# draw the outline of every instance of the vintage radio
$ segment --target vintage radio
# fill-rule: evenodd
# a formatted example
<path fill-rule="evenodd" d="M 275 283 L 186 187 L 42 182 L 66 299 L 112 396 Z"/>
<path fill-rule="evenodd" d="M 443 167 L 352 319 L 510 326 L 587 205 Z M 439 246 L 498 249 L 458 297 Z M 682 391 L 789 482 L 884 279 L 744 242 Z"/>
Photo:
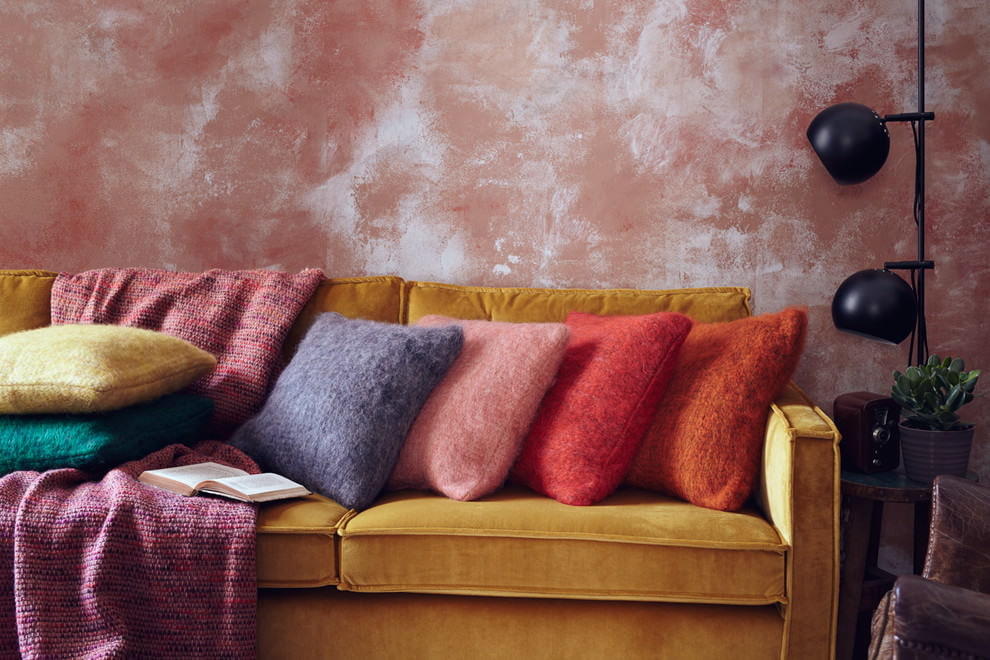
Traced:
<path fill-rule="evenodd" d="M 833 418 L 842 436 L 840 446 L 843 468 L 864 473 L 873 473 L 893 470 L 900 463 L 899 422 L 900 408 L 892 398 L 869 392 L 853 392 L 838 396 L 834 401 Z"/>

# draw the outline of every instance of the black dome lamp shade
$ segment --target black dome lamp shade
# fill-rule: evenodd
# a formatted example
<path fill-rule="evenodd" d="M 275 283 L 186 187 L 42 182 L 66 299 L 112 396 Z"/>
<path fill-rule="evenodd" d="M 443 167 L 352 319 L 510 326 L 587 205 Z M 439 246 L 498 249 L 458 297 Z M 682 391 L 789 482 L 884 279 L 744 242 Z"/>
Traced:
<path fill-rule="evenodd" d="M 848 102 L 831 106 L 822 111 L 814 118 L 807 131 L 808 139 L 831 176 L 839 183 L 845 185 L 861 183 L 876 174 L 883 166 L 889 153 L 890 137 L 883 121 L 875 111 L 861 104 Z"/>
<path fill-rule="evenodd" d="M 909 284 L 899 276 L 886 269 L 861 270 L 847 278 L 837 289 L 832 302 L 832 316 L 834 325 L 841 330 L 871 339 L 898 345 L 907 338 L 915 328 L 917 310 L 915 293 Z"/>
<path fill-rule="evenodd" d="M 847 102 L 836 104 L 821 111 L 808 126 L 807 137 L 829 174 L 841 185 L 861 184 L 877 173 L 886 161 L 891 146 L 886 124 L 892 122 L 911 122 L 915 146 L 915 193 L 913 209 L 917 233 L 917 259 L 913 261 L 884 262 L 884 269 L 860 271 L 846 279 L 838 288 L 832 302 L 833 323 L 839 329 L 873 339 L 896 344 L 911 336 L 910 363 L 912 353 L 916 364 L 924 363 L 928 356 L 925 304 L 925 271 L 934 268 L 934 262 L 925 259 L 925 123 L 935 118 L 934 113 L 924 111 L 924 38 L 925 0 L 917 0 L 918 20 L 917 56 L 918 60 L 918 111 L 881 116 L 863 104 Z M 911 272 L 910 284 L 890 270 L 906 270 Z"/>

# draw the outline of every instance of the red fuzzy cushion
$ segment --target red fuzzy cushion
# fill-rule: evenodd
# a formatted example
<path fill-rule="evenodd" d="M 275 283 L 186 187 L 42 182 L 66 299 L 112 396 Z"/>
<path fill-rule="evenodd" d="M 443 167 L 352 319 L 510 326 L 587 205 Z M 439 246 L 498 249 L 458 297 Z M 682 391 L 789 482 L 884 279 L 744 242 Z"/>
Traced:
<path fill-rule="evenodd" d="M 681 348 L 678 367 L 658 408 L 654 421 L 636 455 L 626 480 L 630 485 L 657 490 L 708 508 L 731 511 L 739 509 L 751 495 L 759 471 L 769 405 L 793 375 L 803 349 L 807 323 L 806 309 L 789 308 L 783 311 L 724 323 L 696 324 Z"/>
<path fill-rule="evenodd" d="M 653 413 L 677 362 L 677 352 L 693 324 L 687 316 L 666 312 L 647 315 L 610 317 L 571 312 L 564 321 L 571 331 L 571 337 L 555 383 L 544 399 L 511 473 L 512 480 L 567 504 L 588 505 L 604 499 L 620 484 L 653 417 Z"/>

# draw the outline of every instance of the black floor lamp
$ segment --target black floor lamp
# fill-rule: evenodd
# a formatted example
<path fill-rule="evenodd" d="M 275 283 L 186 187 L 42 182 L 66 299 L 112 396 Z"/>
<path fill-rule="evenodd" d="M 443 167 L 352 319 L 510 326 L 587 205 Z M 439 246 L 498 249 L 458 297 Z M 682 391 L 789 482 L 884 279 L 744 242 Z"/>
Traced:
<path fill-rule="evenodd" d="M 848 185 L 866 181 L 880 170 L 887 158 L 890 141 L 886 126 L 887 122 L 911 122 L 916 153 L 914 215 L 917 231 L 917 260 L 886 262 L 883 268 L 859 271 L 848 278 L 837 289 L 832 302 L 833 322 L 838 329 L 881 341 L 897 344 L 912 336 L 909 359 L 920 365 L 927 360 L 928 354 L 925 308 L 925 271 L 934 268 L 934 262 L 925 258 L 925 123 L 935 118 L 934 113 L 925 111 L 924 57 L 925 35 L 925 1 L 918 0 L 918 111 L 881 116 L 866 106 L 856 103 L 841 103 L 822 110 L 810 124 L 806 135 L 830 174 L 839 184 Z M 896 275 L 893 270 L 909 270 L 911 283 Z"/>

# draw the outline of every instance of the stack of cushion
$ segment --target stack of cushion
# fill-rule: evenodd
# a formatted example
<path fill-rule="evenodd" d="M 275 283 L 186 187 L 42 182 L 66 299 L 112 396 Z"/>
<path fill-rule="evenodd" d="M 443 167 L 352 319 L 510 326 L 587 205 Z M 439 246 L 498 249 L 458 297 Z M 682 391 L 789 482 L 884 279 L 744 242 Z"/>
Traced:
<path fill-rule="evenodd" d="M 508 323 L 427 316 L 412 326 L 348 319 L 332 312 L 317 317 L 259 413 L 237 430 L 231 441 L 263 465 L 357 510 L 370 506 L 383 489 L 429 489 L 461 501 L 482 498 L 510 480 L 568 504 L 589 505 L 601 501 L 623 483 L 660 492 L 714 509 L 737 510 L 750 498 L 757 472 L 767 408 L 794 372 L 803 347 L 807 321 L 804 309 L 790 308 L 780 312 L 723 323 L 701 324 L 675 312 L 611 317 L 573 312 L 561 323 Z"/>
<path fill-rule="evenodd" d="M 101 470 L 141 457 L 170 443 L 194 441 L 213 412 L 213 401 L 205 396 L 182 393 L 184 388 L 212 371 L 217 363 L 214 356 L 181 339 L 158 332 L 122 326 L 84 324 L 51 326 L 0 336 L 0 475 L 17 470 L 43 470 L 67 467 Z"/>

